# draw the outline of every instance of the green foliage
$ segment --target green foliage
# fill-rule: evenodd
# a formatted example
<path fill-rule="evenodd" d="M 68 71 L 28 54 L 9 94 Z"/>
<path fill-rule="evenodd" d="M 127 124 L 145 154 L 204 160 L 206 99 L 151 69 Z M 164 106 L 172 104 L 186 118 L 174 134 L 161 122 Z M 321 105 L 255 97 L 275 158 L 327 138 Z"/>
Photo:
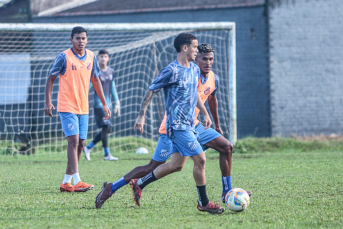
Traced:
<path fill-rule="evenodd" d="M 265 152 L 278 152 L 288 150 L 296 150 L 299 152 L 308 152 L 316 150 L 329 151 L 338 151 L 343 150 L 343 141 L 318 141 L 313 140 L 311 141 L 307 141 L 290 138 L 279 138 L 275 137 L 271 138 L 255 138 L 249 137 L 237 141 L 236 145 L 234 147 L 234 153 L 242 153 Z"/>

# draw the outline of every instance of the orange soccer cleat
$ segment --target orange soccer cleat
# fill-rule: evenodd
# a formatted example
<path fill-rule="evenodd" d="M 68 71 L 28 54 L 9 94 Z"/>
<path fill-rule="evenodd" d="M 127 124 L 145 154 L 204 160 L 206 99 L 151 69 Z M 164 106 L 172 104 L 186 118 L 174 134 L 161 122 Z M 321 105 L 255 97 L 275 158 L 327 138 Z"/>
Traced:
<path fill-rule="evenodd" d="M 80 181 L 75 185 L 73 186 L 74 190 L 74 192 L 85 192 L 90 190 L 93 189 L 94 185 L 85 183 L 81 181 Z"/>
<path fill-rule="evenodd" d="M 65 184 L 61 183 L 60 187 L 60 191 L 63 192 L 74 192 L 74 187 L 70 184 L 72 183 L 67 183 Z"/>

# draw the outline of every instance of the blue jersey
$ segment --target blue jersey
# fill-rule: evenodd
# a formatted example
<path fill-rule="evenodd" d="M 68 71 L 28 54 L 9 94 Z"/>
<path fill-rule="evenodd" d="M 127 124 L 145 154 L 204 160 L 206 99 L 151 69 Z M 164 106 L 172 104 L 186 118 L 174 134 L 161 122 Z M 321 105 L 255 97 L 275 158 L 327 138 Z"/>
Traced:
<path fill-rule="evenodd" d="M 66 71 L 67 65 L 66 56 L 64 52 L 62 52 L 57 56 L 55 60 L 52 68 L 49 73 L 49 74 L 53 75 L 57 77 L 60 75 L 58 74 L 64 75 Z M 95 78 L 99 76 L 100 74 L 100 67 L 96 58 L 94 58 L 92 73 L 92 74 L 91 78 Z M 74 53 L 73 48 L 71 48 L 75 56 L 76 57 L 80 60 L 82 61 L 86 60 L 87 54 L 87 52 L 85 52 L 85 55 L 81 57 Z"/>
<path fill-rule="evenodd" d="M 99 77 L 100 80 L 102 85 L 103 91 L 108 107 L 111 108 L 112 106 L 111 94 L 113 97 L 114 101 L 119 101 L 115 85 L 114 76 L 114 71 L 112 68 L 108 67 L 107 67 L 106 71 L 102 71 L 101 69 L 101 73 Z M 96 92 L 94 92 L 94 108 L 103 108 L 103 104 L 102 104 L 100 99 Z M 90 84 L 90 89 L 92 86 L 92 84 Z"/>
<path fill-rule="evenodd" d="M 176 60 L 163 69 L 150 86 L 149 89 L 157 93 L 162 88 L 164 89 L 166 104 L 167 119 L 166 126 L 168 136 L 171 136 L 172 130 L 189 130 L 195 132 L 195 127 L 194 123 L 197 100 L 197 94 L 198 82 L 200 74 L 200 68 L 195 64 L 190 62 L 190 68 L 180 65 Z"/>

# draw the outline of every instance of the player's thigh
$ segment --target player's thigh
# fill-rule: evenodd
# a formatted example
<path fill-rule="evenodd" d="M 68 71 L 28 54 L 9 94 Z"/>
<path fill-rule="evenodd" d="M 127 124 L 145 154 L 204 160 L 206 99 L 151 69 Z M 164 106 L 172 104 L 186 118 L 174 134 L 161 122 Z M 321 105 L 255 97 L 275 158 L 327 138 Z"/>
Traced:
<path fill-rule="evenodd" d="M 82 140 L 88 139 L 87 138 L 88 129 L 89 115 L 87 114 L 83 115 L 78 115 L 79 127 L 79 138 Z"/>
<path fill-rule="evenodd" d="M 64 133 L 67 138 L 71 136 L 78 135 L 79 135 L 79 121 L 77 115 L 72 113 L 64 112 L 59 112 L 60 120 L 61 118 L 62 128 Z"/>
<path fill-rule="evenodd" d="M 164 162 L 171 156 L 173 147 L 172 141 L 165 135 L 161 134 L 160 136 L 154 152 L 152 159 L 153 160 L 157 162 Z"/>
<path fill-rule="evenodd" d="M 203 152 L 203 150 L 201 146 L 197 140 L 197 138 L 193 132 L 192 131 L 182 130 L 173 130 L 173 132 L 171 138 L 175 150 L 176 147 L 178 151 L 181 155 L 185 157 L 191 156 L 195 156 Z"/>
<path fill-rule="evenodd" d="M 232 150 L 232 146 L 231 142 L 222 136 L 220 134 L 220 136 L 216 138 L 205 144 L 205 146 L 213 149 L 219 152 L 226 152 Z"/>
<path fill-rule="evenodd" d="M 196 132 L 198 133 L 197 137 L 198 141 L 204 150 L 207 150 L 209 148 L 213 148 L 209 146 L 208 143 L 218 138 L 222 137 L 222 135 L 218 133 L 218 132 L 211 128 L 205 129 L 203 125 L 200 122 L 196 127 Z"/>
<path fill-rule="evenodd" d="M 96 124 L 98 128 L 102 128 L 102 127 L 107 125 L 110 126 L 111 126 L 111 118 L 110 118 L 106 120 L 102 119 L 106 116 L 105 110 L 104 112 L 103 108 L 94 108 L 94 113 Z"/>

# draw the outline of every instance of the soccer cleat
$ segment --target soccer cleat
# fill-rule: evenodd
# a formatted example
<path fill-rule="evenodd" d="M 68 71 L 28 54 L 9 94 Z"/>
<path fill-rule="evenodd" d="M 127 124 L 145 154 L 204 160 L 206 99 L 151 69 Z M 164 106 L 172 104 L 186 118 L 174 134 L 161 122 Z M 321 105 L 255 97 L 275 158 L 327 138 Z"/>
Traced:
<path fill-rule="evenodd" d="M 225 197 L 227 193 L 223 192 L 222 195 L 222 202 L 225 203 Z M 249 198 L 252 194 L 252 192 L 250 191 L 246 191 L 249 196 Z"/>
<path fill-rule="evenodd" d="M 197 207 L 199 211 L 206 211 L 210 213 L 216 214 L 220 214 L 224 212 L 225 210 L 225 208 L 218 204 L 212 203 L 214 202 L 210 202 L 205 206 L 201 206 L 198 201 L 198 205 Z"/>
<path fill-rule="evenodd" d="M 91 160 L 90 155 L 91 149 L 88 149 L 88 147 L 84 147 L 83 149 L 86 160 L 89 161 Z"/>
<path fill-rule="evenodd" d="M 110 154 L 109 154 L 103 158 L 105 159 L 103 160 L 108 161 L 116 161 L 119 159 L 115 157 Z"/>
<path fill-rule="evenodd" d="M 95 204 L 96 208 L 99 209 L 101 208 L 105 201 L 111 197 L 113 193 L 111 187 L 112 183 L 105 182 L 103 185 L 101 190 L 97 196 L 96 195 Z"/>
<path fill-rule="evenodd" d="M 60 187 L 60 191 L 63 192 L 74 192 L 74 187 L 70 184 L 72 183 L 67 183 L 65 184 L 61 183 Z"/>
<path fill-rule="evenodd" d="M 134 200 L 137 205 L 140 206 L 140 200 L 142 192 L 142 190 L 137 183 L 138 179 L 132 179 L 130 182 L 130 187 L 132 188 Z"/>
<path fill-rule="evenodd" d="M 79 181 L 76 185 L 72 186 L 74 187 L 74 192 L 85 192 L 90 190 L 93 189 L 94 185 L 88 184 L 81 181 Z"/>

